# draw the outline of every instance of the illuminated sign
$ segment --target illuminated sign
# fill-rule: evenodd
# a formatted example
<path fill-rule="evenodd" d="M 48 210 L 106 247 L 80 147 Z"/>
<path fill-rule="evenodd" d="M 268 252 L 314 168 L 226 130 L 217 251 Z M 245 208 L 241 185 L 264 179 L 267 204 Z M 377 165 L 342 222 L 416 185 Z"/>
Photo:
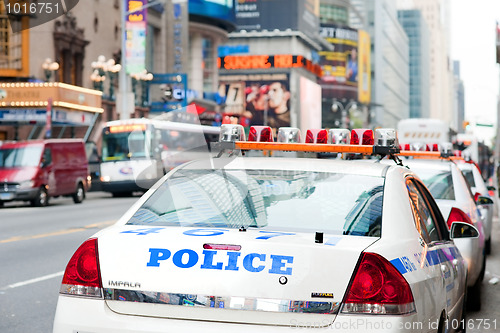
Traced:
<path fill-rule="evenodd" d="M 300 55 L 294 55 L 286 54 L 284 55 L 249 55 L 227 56 L 218 58 L 218 67 L 222 69 L 230 70 L 253 69 L 284 68 L 303 68 L 313 73 L 318 77 L 322 77 L 322 69 L 319 65 Z"/>
<path fill-rule="evenodd" d="M 146 125 L 144 124 L 128 124 L 124 125 L 109 126 L 109 131 L 112 133 L 131 132 L 136 131 L 143 131 L 146 129 Z"/>

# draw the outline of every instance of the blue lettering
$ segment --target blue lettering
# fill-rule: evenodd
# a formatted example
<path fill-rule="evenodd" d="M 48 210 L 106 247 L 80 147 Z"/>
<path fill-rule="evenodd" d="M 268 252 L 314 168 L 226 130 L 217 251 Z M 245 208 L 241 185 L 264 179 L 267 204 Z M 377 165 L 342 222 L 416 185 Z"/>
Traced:
<path fill-rule="evenodd" d="M 253 264 L 254 259 L 257 258 L 261 260 L 259 261 L 265 261 L 265 254 L 262 254 L 252 253 L 245 256 L 245 257 L 243 261 L 243 265 L 246 270 L 250 272 L 258 272 L 262 271 L 265 267 L 264 265 L 261 265 L 257 267 L 254 267 Z"/>
<path fill-rule="evenodd" d="M 222 262 L 219 262 L 214 265 L 213 262 L 213 258 L 216 253 L 217 255 L 217 251 L 204 250 L 203 252 L 204 256 L 204 262 L 201 266 L 200 268 L 203 269 L 213 269 L 222 270 Z"/>
<path fill-rule="evenodd" d="M 237 271 L 240 269 L 237 267 L 237 263 L 238 257 L 242 254 L 238 252 L 227 252 L 228 257 L 229 257 L 227 266 L 225 266 L 224 270 L 230 270 Z"/>
<path fill-rule="evenodd" d="M 180 268 L 190 268 L 194 266 L 198 261 L 198 255 L 195 251 L 188 249 L 184 249 L 176 252 L 173 257 L 172 260 L 174 264 L 175 265 Z M 182 261 L 184 254 L 188 254 L 188 259 L 187 263 L 184 264 Z"/>
<path fill-rule="evenodd" d="M 291 275 L 292 271 L 291 267 L 284 269 L 286 263 L 293 263 L 293 257 L 291 256 L 274 255 L 270 255 L 270 256 L 272 260 L 272 265 L 270 271 L 269 269 L 269 273 L 276 274 L 278 274 Z"/>
<path fill-rule="evenodd" d="M 147 266 L 155 267 L 159 267 L 159 260 L 166 260 L 170 257 L 171 253 L 169 250 L 165 249 L 154 248 L 150 248 L 149 250 L 150 254 L 150 259 L 148 263 L 147 262 Z"/>

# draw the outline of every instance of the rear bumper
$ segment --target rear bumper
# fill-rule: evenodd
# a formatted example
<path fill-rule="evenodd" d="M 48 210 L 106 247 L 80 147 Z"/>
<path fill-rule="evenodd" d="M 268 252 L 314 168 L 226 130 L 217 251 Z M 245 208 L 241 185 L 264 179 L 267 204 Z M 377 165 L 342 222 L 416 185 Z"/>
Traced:
<path fill-rule="evenodd" d="M 54 333 L 78 332 L 95 333 L 130 333 L 134 332 L 151 333 L 170 333 L 179 332 L 202 333 L 239 332 L 244 333 L 293 332 L 303 329 L 316 330 L 331 330 L 335 332 L 407 332 L 427 332 L 436 331 L 437 327 L 433 327 L 433 323 L 418 317 L 416 313 L 406 316 L 376 316 L 338 315 L 332 325 L 323 328 L 324 323 L 317 323 L 291 320 L 289 326 L 278 326 L 241 324 L 160 318 L 117 314 L 109 309 L 103 300 L 90 299 L 60 295 L 57 306 L 53 329 Z"/>

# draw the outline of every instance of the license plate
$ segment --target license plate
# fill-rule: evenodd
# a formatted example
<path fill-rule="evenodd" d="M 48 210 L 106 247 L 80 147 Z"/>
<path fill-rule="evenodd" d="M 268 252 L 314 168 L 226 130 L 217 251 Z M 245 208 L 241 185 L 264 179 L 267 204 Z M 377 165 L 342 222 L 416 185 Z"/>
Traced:
<path fill-rule="evenodd" d="M 12 200 L 14 198 L 14 194 L 12 193 L 0 193 L 0 200 Z"/>

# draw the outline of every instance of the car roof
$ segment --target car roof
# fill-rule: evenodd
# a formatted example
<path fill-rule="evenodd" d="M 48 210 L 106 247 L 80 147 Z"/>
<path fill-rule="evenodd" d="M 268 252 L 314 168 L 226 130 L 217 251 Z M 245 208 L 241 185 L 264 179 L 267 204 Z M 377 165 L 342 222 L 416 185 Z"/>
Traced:
<path fill-rule="evenodd" d="M 217 167 L 227 169 L 255 169 L 278 170 L 288 170 L 326 172 L 339 173 L 356 174 L 370 176 L 384 177 L 387 170 L 392 165 L 377 163 L 377 160 L 367 164 L 365 159 L 360 161 L 352 160 L 330 159 L 297 158 L 275 157 L 245 157 L 223 158 L 215 159 Z M 206 169 L 210 166 L 205 159 L 184 164 L 183 169 Z M 392 166 L 397 167 L 394 161 Z"/>
<path fill-rule="evenodd" d="M 435 169 L 445 171 L 449 171 L 450 169 L 450 165 L 456 164 L 452 161 L 445 159 L 403 159 L 402 162 L 404 166 L 407 166 L 411 168 L 414 167 L 424 169 Z"/>

